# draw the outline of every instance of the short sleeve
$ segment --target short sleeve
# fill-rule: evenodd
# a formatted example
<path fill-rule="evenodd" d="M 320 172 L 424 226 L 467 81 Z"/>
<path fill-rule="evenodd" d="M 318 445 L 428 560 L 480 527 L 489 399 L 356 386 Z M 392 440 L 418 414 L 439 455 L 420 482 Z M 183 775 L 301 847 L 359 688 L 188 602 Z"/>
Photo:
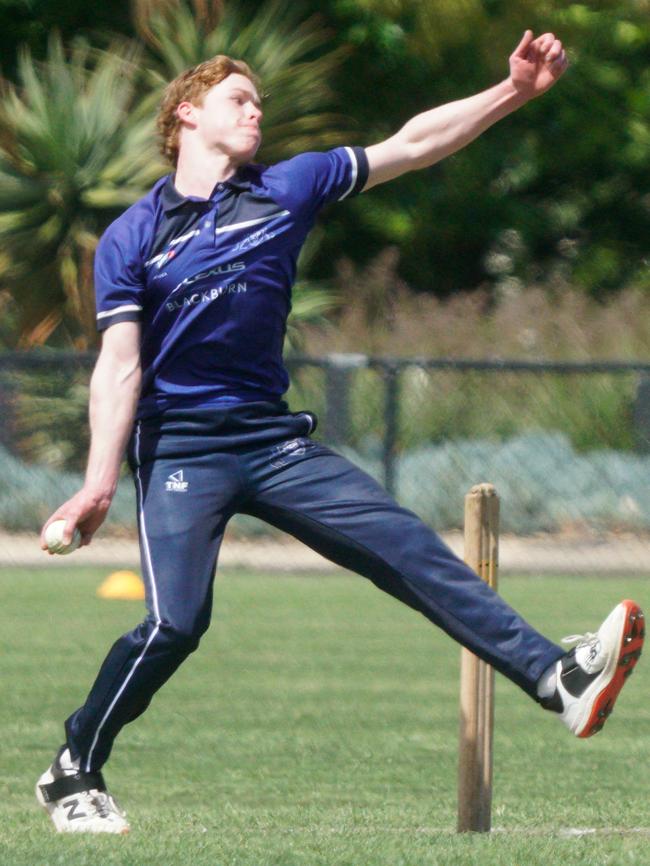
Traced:
<path fill-rule="evenodd" d="M 275 194 L 293 214 L 313 213 L 327 204 L 353 196 L 362 191 L 368 179 L 368 163 L 365 150 L 359 147 L 340 147 L 326 152 L 308 152 L 270 167 L 265 174 L 265 182 L 271 186 Z"/>
<path fill-rule="evenodd" d="M 125 321 L 139 321 L 142 315 L 144 287 L 144 263 L 138 247 L 134 242 L 134 234 L 127 225 L 118 220 L 109 227 L 101 239 L 95 255 L 94 274 L 97 320 L 97 330 L 102 331 L 114 324 Z"/>

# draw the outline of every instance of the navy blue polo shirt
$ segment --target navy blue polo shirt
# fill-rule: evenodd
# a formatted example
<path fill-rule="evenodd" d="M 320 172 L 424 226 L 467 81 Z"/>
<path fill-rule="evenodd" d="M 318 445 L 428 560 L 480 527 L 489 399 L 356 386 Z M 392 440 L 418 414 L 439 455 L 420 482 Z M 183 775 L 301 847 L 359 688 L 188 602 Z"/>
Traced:
<path fill-rule="evenodd" d="M 278 401 L 288 388 L 288 376 L 281 357 L 298 255 L 321 207 L 362 191 L 368 177 L 368 162 L 363 148 L 340 147 L 325 153 L 306 153 L 269 167 L 253 164 L 241 167 L 231 179 L 216 186 L 209 200 L 180 196 L 170 175 L 157 182 L 149 193 L 112 223 L 102 237 L 95 257 L 95 283 L 98 329 L 103 330 L 121 321 L 139 321 L 142 327 L 141 359 L 143 379 L 138 418 L 155 415 L 168 409 L 263 400 Z"/>

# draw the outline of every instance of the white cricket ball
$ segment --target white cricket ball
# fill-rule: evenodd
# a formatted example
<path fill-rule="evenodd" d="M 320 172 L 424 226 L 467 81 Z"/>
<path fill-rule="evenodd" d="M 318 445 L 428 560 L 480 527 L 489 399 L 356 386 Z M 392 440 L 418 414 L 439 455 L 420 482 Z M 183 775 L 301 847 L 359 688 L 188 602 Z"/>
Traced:
<path fill-rule="evenodd" d="M 62 519 L 53 522 L 47 528 L 45 534 L 45 539 L 49 552 L 56 554 L 69 554 L 78 548 L 81 542 L 81 535 L 78 529 L 75 528 L 71 542 L 66 545 L 63 540 L 63 535 L 66 525 L 66 521 Z"/>

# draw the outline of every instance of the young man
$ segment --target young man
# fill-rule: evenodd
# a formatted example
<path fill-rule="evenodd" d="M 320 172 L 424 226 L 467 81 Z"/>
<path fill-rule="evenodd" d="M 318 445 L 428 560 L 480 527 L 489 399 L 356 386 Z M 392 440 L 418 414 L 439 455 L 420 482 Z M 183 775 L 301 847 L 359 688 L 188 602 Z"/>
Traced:
<path fill-rule="evenodd" d="M 87 545 L 109 510 L 126 444 L 135 479 L 147 616 L 137 628 L 115 641 L 84 704 L 65 723 L 66 741 L 36 786 L 37 796 L 59 831 L 124 833 L 129 825 L 105 786 L 101 770 L 122 727 L 144 712 L 155 692 L 194 649 L 209 624 L 215 563 L 226 523 L 235 512 L 250 513 L 296 536 L 332 560 L 371 579 L 378 586 L 420 612 L 520 686 L 530 696 L 555 712 L 578 737 L 599 731 L 640 652 L 643 638 L 643 614 L 632 601 L 620 603 L 595 635 L 586 635 L 568 655 L 533 629 L 466 566 L 416 516 L 395 504 L 379 485 L 340 456 L 310 439 L 316 421 L 309 412 L 290 413 L 282 399 L 288 383 L 282 360 L 282 345 L 298 253 L 321 207 L 437 161 L 463 147 L 491 125 L 553 85 L 568 65 L 561 43 L 550 33 L 534 39 L 528 30 L 510 58 L 510 77 L 487 91 L 416 116 L 390 139 L 367 148 L 341 147 L 326 153 L 305 153 L 270 168 L 251 163 L 260 144 L 262 112 L 256 80 L 245 64 L 219 56 L 179 76 L 167 89 L 159 119 L 165 151 L 176 169 L 107 229 L 96 255 L 97 320 L 104 342 L 91 381 L 90 416 L 92 436 L 85 486 L 49 518 L 67 520 L 66 542 L 78 526 Z"/>

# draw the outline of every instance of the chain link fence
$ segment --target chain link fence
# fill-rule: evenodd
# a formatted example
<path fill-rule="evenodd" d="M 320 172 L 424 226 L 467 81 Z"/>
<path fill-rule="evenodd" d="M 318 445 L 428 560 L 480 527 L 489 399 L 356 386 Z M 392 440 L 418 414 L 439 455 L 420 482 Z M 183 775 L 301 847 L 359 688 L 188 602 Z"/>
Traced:
<path fill-rule="evenodd" d="M 458 553 L 462 553 L 463 496 L 471 485 L 484 480 L 496 485 L 502 500 L 501 568 L 507 572 L 650 572 L 650 363 L 553 363 L 432 359 L 380 359 L 357 355 L 332 355 L 323 358 L 293 357 L 287 362 L 293 379 L 288 399 L 293 410 L 309 408 L 321 419 L 316 437 L 346 454 L 443 535 Z M 52 511 L 81 485 L 88 445 L 87 398 L 95 355 L 44 351 L 0 354 L 0 460 L 3 482 L 0 492 L 0 564 L 43 562 L 35 534 Z M 327 563 L 302 546 L 252 518 L 236 517 L 231 523 L 221 555 L 222 565 L 285 569 L 327 568 Z M 107 522 L 90 547 L 75 553 L 75 562 L 137 566 L 134 494 L 126 469 Z M 56 558 L 58 565 L 71 565 L 66 558 Z"/>

